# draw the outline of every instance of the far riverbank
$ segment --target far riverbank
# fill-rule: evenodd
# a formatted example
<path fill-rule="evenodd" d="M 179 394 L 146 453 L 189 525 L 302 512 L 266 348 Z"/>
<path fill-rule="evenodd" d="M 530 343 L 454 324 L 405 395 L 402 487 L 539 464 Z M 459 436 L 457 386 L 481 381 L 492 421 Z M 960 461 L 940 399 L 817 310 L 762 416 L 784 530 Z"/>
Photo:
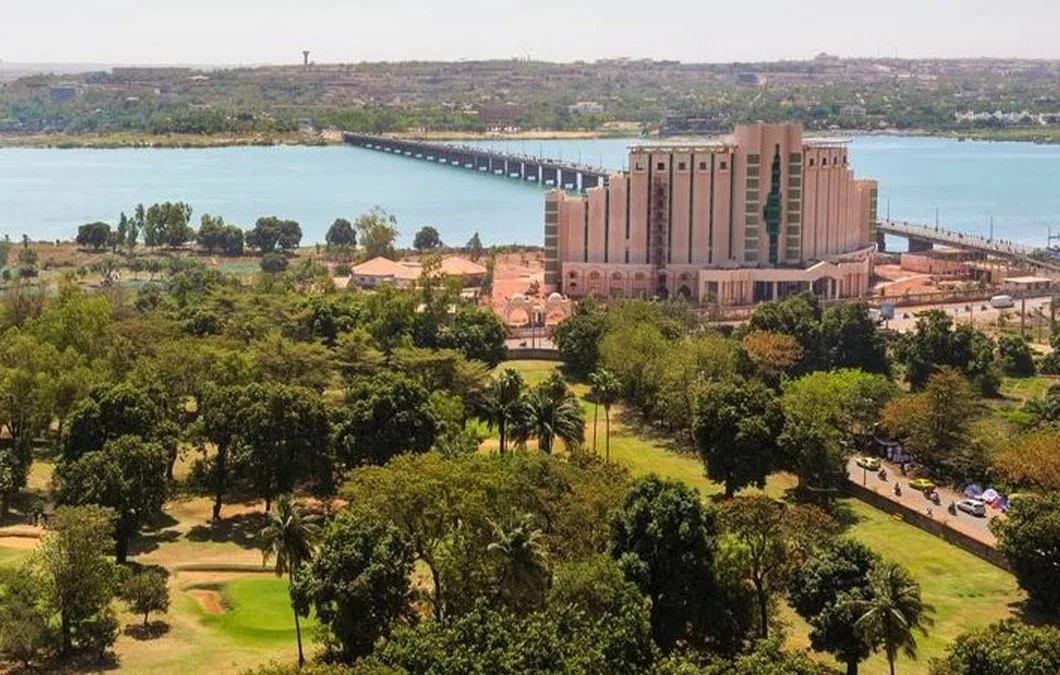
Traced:
<path fill-rule="evenodd" d="M 105 149 L 132 148 L 210 148 L 267 146 L 324 146 L 342 144 L 342 136 L 339 130 L 332 129 L 323 131 L 304 131 L 285 133 L 223 134 L 152 134 L 135 131 L 98 134 L 0 134 L 0 148 L 82 148 Z M 439 142 L 511 141 L 565 141 L 612 139 L 663 140 L 657 135 L 642 136 L 638 124 L 629 122 L 611 123 L 600 130 L 582 131 L 536 129 L 508 132 L 467 132 L 417 129 L 392 133 L 396 137 Z M 855 129 L 806 131 L 806 136 L 829 137 L 879 136 L 952 138 L 971 141 L 1014 142 L 1041 144 L 1060 144 L 1060 128 L 1039 128 L 955 130 L 908 129 Z"/>

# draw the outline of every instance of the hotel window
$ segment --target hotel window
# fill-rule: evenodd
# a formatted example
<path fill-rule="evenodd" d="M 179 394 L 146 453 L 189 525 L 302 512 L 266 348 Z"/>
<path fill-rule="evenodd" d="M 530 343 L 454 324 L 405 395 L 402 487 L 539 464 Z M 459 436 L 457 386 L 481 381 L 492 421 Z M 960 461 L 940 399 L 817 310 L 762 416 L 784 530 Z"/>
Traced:
<path fill-rule="evenodd" d="M 635 164 L 635 170 L 640 171 L 644 170 L 644 166 L 642 162 L 638 161 Z"/>
<path fill-rule="evenodd" d="M 789 192 L 789 198 L 792 200 L 801 200 L 801 189 L 791 189 Z"/>
<path fill-rule="evenodd" d="M 707 162 L 700 162 L 699 165 L 699 169 L 700 171 L 704 171 L 708 170 L 708 167 Z"/>
<path fill-rule="evenodd" d="M 757 213 L 758 209 L 758 203 L 748 202 L 745 206 L 745 213 Z"/>
<path fill-rule="evenodd" d="M 809 166 L 811 167 L 815 166 L 815 159 L 811 158 L 809 160 Z"/>
<path fill-rule="evenodd" d="M 801 163 L 802 159 L 802 153 L 792 153 L 789 155 L 790 163 Z"/>
<path fill-rule="evenodd" d="M 745 215 L 745 226 L 757 226 L 759 221 L 757 215 Z"/>
<path fill-rule="evenodd" d="M 797 176 L 791 176 L 789 179 L 789 187 L 801 187 L 801 177 Z"/>
<path fill-rule="evenodd" d="M 687 164 L 684 162 L 680 162 L 678 165 L 678 169 L 679 171 L 683 171 L 687 170 Z"/>
<path fill-rule="evenodd" d="M 755 178 L 746 180 L 748 181 L 746 186 L 748 190 L 758 190 L 760 185 L 759 183 L 759 179 Z"/>
<path fill-rule="evenodd" d="M 747 163 L 750 165 L 756 165 L 760 164 L 760 154 L 747 154 Z"/>
<path fill-rule="evenodd" d="M 800 221 L 800 213 L 788 213 L 788 224 L 798 224 Z"/>
<path fill-rule="evenodd" d="M 748 190 L 745 196 L 747 201 L 751 202 L 752 201 L 758 201 L 758 190 Z"/>
<path fill-rule="evenodd" d="M 720 162 L 719 167 L 720 171 L 725 171 L 727 168 L 727 162 L 723 160 L 723 161 Z"/>
<path fill-rule="evenodd" d="M 745 255 L 744 257 L 746 262 L 751 262 L 758 263 L 758 254 L 757 250 L 752 251 L 748 250 L 749 251 L 745 251 Z"/>
<path fill-rule="evenodd" d="M 663 162 L 657 162 L 656 166 L 656 170 L 660 171 L 665 170 L 665 163 Z"/>
<path fill-rule="evenodd" d="M 822 158 L 821 163 L 822 166 L 827 166 L 828 164 L 828 159 L 829 158 L 826 157 Z"/>
<path fill-rule="evenodd" d="M 756 177 L 760 176 L 758 167 L 747 167 L 747 177 Z"/>

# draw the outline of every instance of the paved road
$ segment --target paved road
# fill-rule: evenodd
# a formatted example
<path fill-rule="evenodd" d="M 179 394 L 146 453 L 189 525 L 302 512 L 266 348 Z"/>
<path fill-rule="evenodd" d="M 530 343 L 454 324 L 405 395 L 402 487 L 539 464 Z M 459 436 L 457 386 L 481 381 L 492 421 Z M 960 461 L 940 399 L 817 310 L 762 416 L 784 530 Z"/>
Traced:
<path fill-rule="evenodd" d="M 887 323 L 887 327 L 902 332 L 911 331 L 915 326 L 917 313 L 931 309 L 942 309 L 959 323 L 966 323 L 973 320 L 976 325 L 995 324 L 1001 311 L 991 308 L 988 301 L 968 302 L 899 307 L 895 308 L 895 318 Z M 1043 335 L 1048 331 L 1048 325 L 1050 296 L 1030 298 L 1026 299 L 1026 327 L 1029 334 L 1034 334 L 1037 308 L 1041 308 L 1044 316 L 1042 325 Z M 1015 307 L 1008 310 L 1010 326 L 1019 326 L 1021 303 L 1017 298 Z M 967 307 L 971 307 L 970 313 Z"/>
<path fill-rule="evenodd" d="M 898 467 L 885 462 L 884 466 L 888 475 L 886 481 L 880 481 L 876 472 L 866 471 L 856 465 L 855 458 L 848 462 L 848 477 L 852 482 L 864 486 L 925 515 L 929 507 L 933 519 L 991 546 L 996 546 L 996 537 L 989 531 L 989 522 L 1001 514 L 988 506 L 986 510 L 986 517 L 976 517 L 960 511 L 954 516 L 948 513 L 947 507 L 951 501 L 958 502 L 965 497 L 956 491 L 943 487 L 937 488 L 942 503 L 937 506 L 923 495 L 924 493 L 909 487 L 910 477 L 902 476 Z M 897 498 L 893 492 L 894 482 L 897 478 L 903 494 Z"/>

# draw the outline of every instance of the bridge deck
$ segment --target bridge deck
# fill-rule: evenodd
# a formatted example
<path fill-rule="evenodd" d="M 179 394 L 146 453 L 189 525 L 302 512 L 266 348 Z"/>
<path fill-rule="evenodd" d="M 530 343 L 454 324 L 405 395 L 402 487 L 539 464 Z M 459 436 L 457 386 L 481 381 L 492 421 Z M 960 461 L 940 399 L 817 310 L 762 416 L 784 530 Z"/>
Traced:
<path fill-rule="evenodd" d="M 1041 251 L 1039 248 L 1001 239 L 992 239 L 978 235 L 890 220 L 881 220 L 878 225 L 878 230 L 888 234 L 918 239 L 944 245 L 986 252 L 1004 256 L 1021 257 L 1029 257 Z"/>
<path fill-rule="evenodd" d="M 498 151 L 486 147 L 397 138 L 386 136 L 345 132 L 343 136 L 344 142 L 358 147 L 391 153 L 425 161 L 429 161 L 456 166 L 504 177 L 551 186 L 583 191 L 591 187 L 606 185 L 610 170 L 565 160 Z"/>

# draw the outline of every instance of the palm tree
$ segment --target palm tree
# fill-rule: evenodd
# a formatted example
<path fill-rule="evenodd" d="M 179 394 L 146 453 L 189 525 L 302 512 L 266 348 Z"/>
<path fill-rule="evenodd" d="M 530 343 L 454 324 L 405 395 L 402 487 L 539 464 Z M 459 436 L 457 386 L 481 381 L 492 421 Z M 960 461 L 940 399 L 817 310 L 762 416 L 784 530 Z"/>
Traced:
<path fill-rule="evenodd" d="M 584 440 L 585 422 L 578 400 L 567 388 L 561 377 L 556 374 L 523 396 L 522 411 L 512 429 L 513 438 L 522 444 L 531 438 L 537 438 L 539 450 L 551 454 L 556 436 L 569 448 L 579 447 Z"/>
<path fill-rule="evenodd" d="M 914 630 L 926 636 L 928 627 L 934 623 L 930 615 L 934 613 L 934 608 L 922 601 L 919 585 L 902 566 L 892 563 L 881 563 L 874 571 L 871 578 L 872 598 L 864 603 L 855 625 L 871 643 L 883 646 L 889 663 L 891 675 L 895 673 L 895 661 L 899 651 L 915 661 L 917 655 L 917 646 Z"/>
<path fill-rule="evenodd" d="M 529 612 L 541 606 L 551 580 L 551 574 L 547 561 L 548 556 L 543 542 L 544 532 L 535 526 L 533 516 L 527 513 L 514 516 L 510 526 L 505 528 L 493 523 L 494 539 L 486 549 L 502 559 L 502 573 L 498 593 L 508 604 L 511 609 L 518 612 Z"/>
<path fill-rule="evenodd" d="M 267 564 L 271 557 L 275 559 L 274 571 L 278 577 L 287 574 L 289 583 L 293 583 L 293 575 L 296 570 L 310 561 L 321 531 L 313 516 L 308 515 L 287 493 L 278 498 L 275 509 L 267 513 L 267 522 L 259 534 L 263 553 L 263 566 Z M 299 668 L 304 664 L 304 660 L 298 612 L 294 610 Z"/>
<path fill-rule="evenodd" d="M 522 410 L 522 398 L 525 384 L 522 376 L 515 370 L 508 368 L 503 371 L 491 384 L 485 394 L 482 406 L 487 423 L 490 428 L 497 428 L 499 432 L 500 453 L 505 454 L 509 428 L 516 417 Z"/>
<path fill-rule="evenodd" d="M 590 377 L 592 388 L 591 393 L 595 403 L 603 405 L 605 413 L 605 458 L 610 461 L 610 408 L 619 399 L 621 391 L 621 382 L 613 372 L 601 369 L 593 373 Z M 595 416 L 594 418 L 594 453 L 595 451 Z"/>

